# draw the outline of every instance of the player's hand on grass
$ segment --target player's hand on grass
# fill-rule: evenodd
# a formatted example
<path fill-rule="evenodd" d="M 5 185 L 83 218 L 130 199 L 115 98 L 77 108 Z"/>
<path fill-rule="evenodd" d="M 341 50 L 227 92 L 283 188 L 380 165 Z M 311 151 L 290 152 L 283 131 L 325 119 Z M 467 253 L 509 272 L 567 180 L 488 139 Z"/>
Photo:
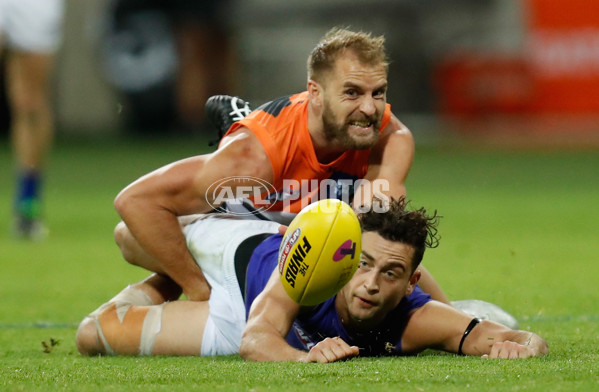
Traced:
<path fill-rule="evenodd" d="M 306 362 L 311 362 L 328 363 L 348 359 L 356 356 L 360 353 L 358 347 L 349 345 L 339 337 L 327 338 L 321 341 L 313 347 L 310 350 L 307 355 Z"/>
<path fill-rule="evenodd" d="M 527 358 L 535 356 L 536 354 L 535 350 L 531 346 L 518 343 L 511 341 L 504 341 L 502 342 L 497 342 L 493 345 L 490 353 L 482 356 L 482 358 L 487 359 L 493 358 L 510 359 L 514 359 Z"/>

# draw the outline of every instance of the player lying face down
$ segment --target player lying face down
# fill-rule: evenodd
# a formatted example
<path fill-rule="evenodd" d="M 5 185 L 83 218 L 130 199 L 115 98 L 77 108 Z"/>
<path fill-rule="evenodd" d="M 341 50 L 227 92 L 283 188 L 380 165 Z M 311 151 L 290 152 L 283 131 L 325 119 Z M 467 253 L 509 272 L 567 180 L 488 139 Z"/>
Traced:
<path fill-rule="evenodd" d="M 414 354 L 428 348 L 487 358 L 523 358 L 546 354 L 548 349 L 545 341 L 534 333 L 513 330 L 494 322 L 474 319 L 450 306 L 434 301 L 417 286 L 420 275 L 418 268 L 426 247 L 437 246 L 437 216 L 427 216 L 425 210 L 407 211 L 404 199 L 391 202 L 390 211 L 383 214 L 371 212 L 360 215 L 362 230 L 362 255 L 357 272 L 335 297 L 315 307 L 302 308 L 288 298 L 276 273 L 272 275 L 264 290 L 253 302 L 240 347 L 240 356 L 252 360 L 290 360 L 310 362 L 332 362 L 356 356 L 401 355 Z"/>
<path fill-rule="evenodd" d="M 357 272 L 336 296 L 316 306 L 302 308 L 286 294 L 277 267 L 280 240 L 279 225 L 273 222 L 241 220 L 219 214 L 204 217 L 186 227 L 185 232 L 189 248 L 210 282 L 210 301 L 176 301 L 182 290 L 169 279 L 159 274 L 126 289 L 83 320 L 77 334 L 77 345 L 82 354 L 177 355 L 220 355 L 237 353 L 249 360 L 291 360 L 313 362 L 331 362 L 357 356 L 399 355 L 412 354 L 430 348 L 463 354 L 503 358 L 523 358 L 547 353 L 546 342 L 533 333 L 513 330 L 491 321 L 480 322 L 449 306 L 433 301 L 417 285 L 420 274 L 418 268 L 426 246 L 436 246 L 436 216 L 428 217 L 424 209 L 407 211 L 404 199 L 392 201 L 387 213 L 368 212 L 359 216 L 362 229 L 362 255 Z M 245 277 L 236 269 L 245 252 L 249 255 Z"/>

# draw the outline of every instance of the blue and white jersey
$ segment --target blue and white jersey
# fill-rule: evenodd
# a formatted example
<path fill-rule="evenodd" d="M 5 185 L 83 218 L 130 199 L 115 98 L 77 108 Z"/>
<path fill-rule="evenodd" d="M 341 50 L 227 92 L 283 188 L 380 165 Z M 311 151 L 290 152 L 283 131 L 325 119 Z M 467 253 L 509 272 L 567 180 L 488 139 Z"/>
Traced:
<path fill-rule="evenodd" d="M 349 334 L 342 325 L 335 306 L 335 297 L 329 299 L 297 317 L 287 337 L 287 342 L 292 346 L 298 349 L 308 350 L 322 340 L 328 337 L 339 337 L 349 344 L 360 347 L 360 356 L 402 355 L 401 338 L 409 317 L 410 312 L 422 306 L 430 301 L 430 295 L 425 293 L 417 286 L 410 296 L 405 297 L 395 309 L 389 313 L 383 322 L 375 328 L 366 332 Z M 277 264 L 279 246 L 282 239 L 281 234 L 276 234 L 263 241 L 253 252 L 248 268 L 246 279 L 246 316 L 254 299 L 263 289 Z"/>

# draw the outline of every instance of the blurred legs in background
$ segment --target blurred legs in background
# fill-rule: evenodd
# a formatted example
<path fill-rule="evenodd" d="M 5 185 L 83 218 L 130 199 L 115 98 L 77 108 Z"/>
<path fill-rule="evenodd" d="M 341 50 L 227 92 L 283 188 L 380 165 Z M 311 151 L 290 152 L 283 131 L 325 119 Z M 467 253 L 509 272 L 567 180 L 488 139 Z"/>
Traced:
<path fill-rule="evenodd" d="M 15 233 L 20 237 L 34 239 L 44 238 L 46 230 L 41 221 L 41 193 L 43 169 L 46 156 L 51 147 L 54 131 L 52 110 L 50 106 L 49 91 L 49 78 L 53 57 L 49 55 L 31 53 L 15 52 L 7 58 L 7 78 L 8 96 L 11 112 L 11 134 L 16 163 L 17 179 L 14 210 L 15 220 Z"/>
<path fill-rule="evenodd" d="M 50 96 L 50 77 L 54 61 L 54 55 L 60 42 L 63 7 L 63 0 L 0 0 L 0 48 L 6 47 L 6 72 L 5 77 L 6 93 L 10 111 L 10 126 L 16 166 L 16 190 L 14 202 L 14 231 L 17 236 L 28 239 L 41 239 L 45 237 L 46 230 L 42 222 L 42 210 L 41 193 L 43 169 L 46 156 L 51 147 L 54 131 L 52 108 Z"/>

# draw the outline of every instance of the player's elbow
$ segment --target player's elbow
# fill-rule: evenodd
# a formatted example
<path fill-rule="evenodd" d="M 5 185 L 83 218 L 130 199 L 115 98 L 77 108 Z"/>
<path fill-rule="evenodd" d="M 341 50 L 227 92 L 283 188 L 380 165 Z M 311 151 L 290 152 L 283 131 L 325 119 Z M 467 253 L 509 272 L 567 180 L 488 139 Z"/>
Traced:
<path fill-rule="evenodd" d="M 254 351 L 251 347 L 252 346 L 249 341 L 248 336 L 244 333 L 242 337 L 242 338 L 239 349 L 239 356 L 244 359 L 247 360 L 255 360 L 253 355 Z"/>
<path fill-rule="evenodd" d="M 258 335 L 250 328 L 245 329 L 243 333 L 239 349 L 239 353 L 240 357 L 246 360 L 255 361 L 264 361 L 265 359 L 264 354 L 267 352 L 268 348 L 260 344 L 259 333 Z"/>

